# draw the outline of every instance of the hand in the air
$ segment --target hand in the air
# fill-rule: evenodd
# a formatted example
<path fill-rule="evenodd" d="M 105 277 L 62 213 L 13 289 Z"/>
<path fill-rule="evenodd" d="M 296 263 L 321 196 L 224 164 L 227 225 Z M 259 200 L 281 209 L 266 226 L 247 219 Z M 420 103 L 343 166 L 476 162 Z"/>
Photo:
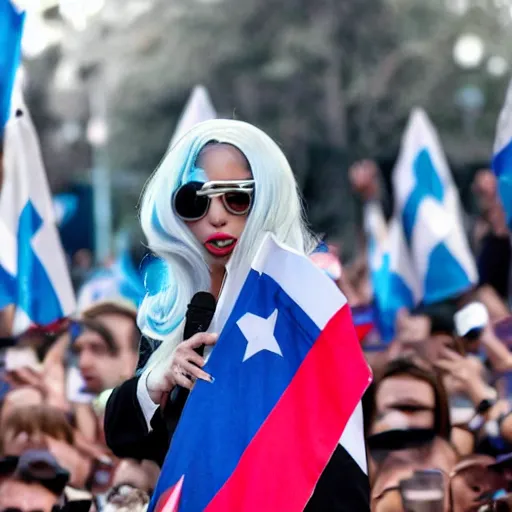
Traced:
<path fill-rule="evenodd" d="M 353 164 L 349 170 L 349 177 L 353 188 L 361 197 L 365 201 L 369 201 L 377 199 L 379 194 L 379 183 L 377 177 L 379 172 L 376 163 L 370 160 L 363 160 Z"/>

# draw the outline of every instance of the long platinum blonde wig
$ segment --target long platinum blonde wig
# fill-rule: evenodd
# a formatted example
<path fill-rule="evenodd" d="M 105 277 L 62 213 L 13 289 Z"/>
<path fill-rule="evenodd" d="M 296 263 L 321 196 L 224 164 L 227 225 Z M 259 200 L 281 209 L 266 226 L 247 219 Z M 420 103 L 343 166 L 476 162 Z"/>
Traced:
<path fill-rule="evenodd" d="M 165 262 L 166 270 L 162 286 L 147 293 L 139 310 L 138 322 L 142 332 L 150 338 L 163 341 L 145 366 L 152 367 L 159 359 L 169 357 L 182 338 L 186 308 L 192 297 L 197 291 L 209 291 L 211 286 L 210 273 L 204 249 L 185 224 L 173 211 L 172 200 L 173 193 L 183 184 L 195 179 L 196 169 L 195 165 L 202 148 L 210 142 L 225 143 L 235 146 L 244 154 L 249 163 L 255 184 L 254 200 L 242 235 L 231 257 L 230 268 L 234 270 L 243 263 L 251 262 L 259 247 L 259 243 L 265 232 L 271 231 L 279 241 L 304 254 L 308 254 L 315 248 L 316 240 L 306 226 L 300 196 L 295 179 L 287 159 L 276 143 L 261 130 L 247 123 L 234 120 L 213 120 L 198 124 L 174 145 L 166 154 L 145 187 L 141 201 L 140 220 L 150 249 Z"/>

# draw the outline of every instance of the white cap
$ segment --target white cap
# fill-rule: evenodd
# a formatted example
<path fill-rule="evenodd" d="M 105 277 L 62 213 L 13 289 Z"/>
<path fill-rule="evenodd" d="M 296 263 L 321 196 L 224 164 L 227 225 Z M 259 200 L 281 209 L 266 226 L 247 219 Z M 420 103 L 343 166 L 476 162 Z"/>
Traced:
<path fill-rule="evenodd" d="M 462 337 L 466 336 L 471 331 L 475 329 L 483 329 L 489 321 L 489 316 L 486 308 L 481 302 L 474 302 L 465 306 L 454 315 L 454 320 L 457 334 Z"/>

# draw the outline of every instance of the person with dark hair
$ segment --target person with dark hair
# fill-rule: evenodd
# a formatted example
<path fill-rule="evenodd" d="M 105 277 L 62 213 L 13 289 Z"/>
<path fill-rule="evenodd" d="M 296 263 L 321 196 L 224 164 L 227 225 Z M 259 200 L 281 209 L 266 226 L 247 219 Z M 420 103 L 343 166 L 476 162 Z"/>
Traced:
<path fill-rule="evenodd" d="M 106 301 L 95 304 L 82 312 L 76 325 L 77 332 L 72 333 L 72 348 L 78 359 L 78 366 L 88 392 L 98 394 L 105 390 L 113 388 L 133 376 L 137 365 L 139 345 L 141 335 L 136 323 L 136 310 L 131 304 L 119 301 Z"/>
<path fill-rule="evenodd" d="M 449 502 L 449 476 L 459 457 L 452 445 L 445 439 L 435 436 L 433 431 L 421 440 L 417 433 L 424 435 L 429 430 L 404 430 L 392 432 L 400 437 L 402 441 L 411 441 L 415 438 L 413 443 L 403 443 L 403 445 L 390 446 L 386 454 L 376 465 L 373 477 L 371 511 L 376 512 L 403 512 L 411 510 L 448 511 L 447 506 Z M 404 496 L 402 490 L 402 483 L 423 472 L 439 476 L 440 484 L 439 488 L 422 489 L 424 497 L 426 490 L 437 492 L 437 505 L 421 503 L 417 506 L 431 508 L 411 508 L 404 506 Z"/>
<path fill-rule="evenodd" d="M 72 428 L 63 412 L 44 404 L 32 406 L 20 406 L 9 415 L 2 424 L 2 428 L 0 434 L 0 454 L 5 455 L 19 455 L 29 447 L 41 447 L 45 445 L 45 438 L 48 436 L 58 441 L 61 441 L 71 446 L 74 442 L 74 433 Z"/>
<path fill-rule="evenodd" d="M 389 363 L 375 386 L 375 396 L 374 419 L 371 429 L 372 433 L 400 428 L 414 428 L 433 429 L 436 435 L 446 440 L 450 439 L 451 429 L 448 398 L 442 382 L 436 373 L 408 359 L 398 359 Z"/>

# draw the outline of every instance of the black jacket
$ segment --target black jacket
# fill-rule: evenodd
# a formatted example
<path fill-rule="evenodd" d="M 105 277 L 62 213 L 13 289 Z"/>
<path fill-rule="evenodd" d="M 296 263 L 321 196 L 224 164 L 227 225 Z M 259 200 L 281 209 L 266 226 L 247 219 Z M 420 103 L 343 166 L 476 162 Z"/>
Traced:
<path fill-rule="evenodd" d="M 148 433 L 146 422 L 137 398 L 137 376 L 127 381 L 113 391 L 107 403 L 105 415 L 105 432 L 107 444 L 116 456 L 123 458 L 150 459 L 162 466 L 170 443 L 170 435 L 159 407 L 151 421 L 153 430 Z M 365 512 L 370 510 L 369 501 L 369 479 L 342 446 L 338 445 L 319 481 L 312 497 L 305 510 L 309 512 Z"/>

